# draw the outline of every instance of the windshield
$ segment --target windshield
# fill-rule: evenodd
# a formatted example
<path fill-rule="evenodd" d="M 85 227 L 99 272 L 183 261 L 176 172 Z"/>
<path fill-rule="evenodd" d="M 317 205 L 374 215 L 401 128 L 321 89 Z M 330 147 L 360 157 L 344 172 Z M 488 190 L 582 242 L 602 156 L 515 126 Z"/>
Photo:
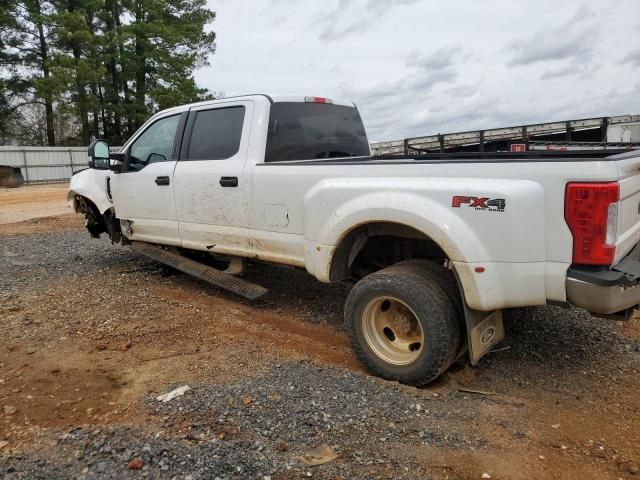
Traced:
<path fill-rule="evenodd" d="M 321 103 L 279 102 L 271 105 L 265 161 L 269 162 L 362 156 L 370 155 L 369 146 L 364 128 L 357 109 L 353 107 Z"/>

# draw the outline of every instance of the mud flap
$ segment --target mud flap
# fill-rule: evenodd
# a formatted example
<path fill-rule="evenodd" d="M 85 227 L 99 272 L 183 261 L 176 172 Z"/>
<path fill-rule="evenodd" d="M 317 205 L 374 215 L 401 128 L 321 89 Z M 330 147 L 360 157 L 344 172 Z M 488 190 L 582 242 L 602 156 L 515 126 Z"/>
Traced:
<path fill-rule="evenodd" d="M 476 365 L 481 358 L 503 339 L 505 335 L 501 310 L 497 310 L 490 312 L 483 312 L 470 309 L 465 304 L 465 318 L 467 334 L 467 338 L 470 360 L 472 365 Z"/>

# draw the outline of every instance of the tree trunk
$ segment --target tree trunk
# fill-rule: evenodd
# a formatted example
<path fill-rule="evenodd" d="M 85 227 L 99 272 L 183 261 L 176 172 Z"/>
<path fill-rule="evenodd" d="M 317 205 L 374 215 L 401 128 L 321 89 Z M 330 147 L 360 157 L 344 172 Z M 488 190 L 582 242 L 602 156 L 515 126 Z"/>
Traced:
<path fill-rule="evenodd" d="M 76 41 L 73 41 L 72 52 L 76 65 L 75 74 L 75 78 L 77 101 L 78 114 L 81 122 L 81 129 L 82 141 L 84 145 L 88 145 L 90 142 L 90 130 L 87 105 L 87 97 L 84 83 L 82 81 L 79 75 L 79 71 L 78 64 L 81 59 L 81 53 Z"/>
<path fill-rule="evenodd" d="M 103 138 L 107 138 L 110 142 L 113 139 L 108 137 L 109 135 L 107 130 L 107 126 L 111 124 L 111 119 L 107 119 L 107 115 L 105 111 L 105 101 L 102 87 L 98 84 L 98 90 L 100 109 L 101 117 L 103 128 Z"/>
<path fill-rule="evenodd" d="M 37 14 L 37 23 L 39 42 L 39 50 L 43 77 L 48 80 L 50 76 L 49 66 L 48 49 L 46 38 L 41 16 L 41 11 L 40 0 L 35 0 L 34 3 L 35 10 Z M 47 91 L 44 95 L 45 111 L 47 142 L 48 146 L 56 146 L 55 130 L 54 125 L 54 119 L 53 102 L 51 92 Z"/>
<path fill-rule="evenodd" d="M 146 96 L 146 66 L 145 47 L 144 43 L 146 40 L 142 34 L 141 27 L 144 21 L 144 12 L 141 4 L 138 1 L 136 12 L 136 23 L 137 25 L 135 37 L 136 75 L 135 108 L 136 106 L 135 124 L 136 130 L 144 123 L 146 116 L 145 100 Z"/>
<path fill-rule="evenodd" d="M 92 130 L 93 138 L 102 138 L 100 134 L 100 120 L 99 113 L 98 109 L 94 109 L 92 113 L 92 119 L 93 123 Z M 91 88 L 92 94 L 95 98 L 99 98 L 98 93 L 98 88 L 96 83 L 92 81 Z M 104 124 L 103 127 L 104 130 Z"/>
<path fill-rule="evenodd" d="M 120 78 L 120 82 L 116 86 L 118 93 L 122 88 L 123 96 L 123 109 L 127 124 L 126 129 L 129 136 L 135 132 L 134 112 L 132 112 L 131 103 L 131 95 L 126 75 L 124 75 Z M 125 72 L 124 63 L 127 57 L 124 42 L 120 33 L 121 24 L 120 17 L 120 11 L 118 2 L 116 1 L 113 5 L 113 19 L 115 23 L 115 27 L 121 71 Z"/>
<path fill-rule="evenodd" d="M 119 12 L 115 0 L 106 0 L 105 5 L 107 13 L 105 21 L 105 32 L 113 36 L 108 48 L 109 59 L 106 63 L 107 75 L 106 83 L 104 81 L 104 89 L 100 89 L 102 114 L 103 128 L 105 136 L 108 140 L 120 144 L 122 143 L 122 108 L 119 94 L 121 84 L 120 77 L 117 66 L 120 45 L 119 28 Z M 108 105 L 109 117 L 108 120 L 105 115 L 105 103 Z"/>

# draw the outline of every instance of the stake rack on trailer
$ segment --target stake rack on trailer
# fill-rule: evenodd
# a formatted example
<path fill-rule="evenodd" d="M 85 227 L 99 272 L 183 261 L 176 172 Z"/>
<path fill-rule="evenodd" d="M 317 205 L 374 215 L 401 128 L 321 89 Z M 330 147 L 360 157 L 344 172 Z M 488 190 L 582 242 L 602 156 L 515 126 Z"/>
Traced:
<path fill-rule="evenodd" d="M 626 142 L 614 140 L 615 145 L 609 145 L 611 128 L 620 127 L 630 124 L 640 133 L 640 115 L 620 115 L 622 116 L 601 117 L 488 129 L 415 137 L 392 141 L 372 143 L 371 147 L 373 155 L 406 155 L 422 152 L 452 152 L 475 151 L 479 152 L 516 151 L 539 149 L 542 142 L 545 146 L 541 149 L 554 150 L 577 143 L 581 149 L 590 149 L 593 145 L 597 148 L 640 148 L 640 138 Z"/>

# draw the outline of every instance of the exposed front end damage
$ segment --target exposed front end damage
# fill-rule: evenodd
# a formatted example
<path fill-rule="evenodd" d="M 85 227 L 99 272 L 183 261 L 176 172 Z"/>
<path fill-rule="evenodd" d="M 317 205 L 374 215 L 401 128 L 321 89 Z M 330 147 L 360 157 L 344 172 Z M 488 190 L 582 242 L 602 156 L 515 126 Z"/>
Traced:
<path fill-rule="evenodd" d="M 90 168 L 74 173 L 71 179 L 70 186 L 67 198 L 69 205 L 78 213 L 82 213 L 86 219 L 85 226 L 93 238 L 98 238 L 103 233 L 107 233 L 113 243 L 119 243 L 123 238 L 119 219 L 115 215 L 108 189 L 110 172 L 105 170 L 98 170 Z"/>
<path fill-rule="evenodd" d="M 80 196 L 76 196 L 74 201 L 75 211 L 84 215 L 86 220 L 85 226 L 92 238 L 99 238 L 102 233 L 107 233 L 113 243 L 119 243 L 122 239 L 122 233 L 119 220 L 115 216 L 112 209 L 107 210 L 104 214 L 101 214 L 95 205 L 90 201 L 84 197 Z"/>

